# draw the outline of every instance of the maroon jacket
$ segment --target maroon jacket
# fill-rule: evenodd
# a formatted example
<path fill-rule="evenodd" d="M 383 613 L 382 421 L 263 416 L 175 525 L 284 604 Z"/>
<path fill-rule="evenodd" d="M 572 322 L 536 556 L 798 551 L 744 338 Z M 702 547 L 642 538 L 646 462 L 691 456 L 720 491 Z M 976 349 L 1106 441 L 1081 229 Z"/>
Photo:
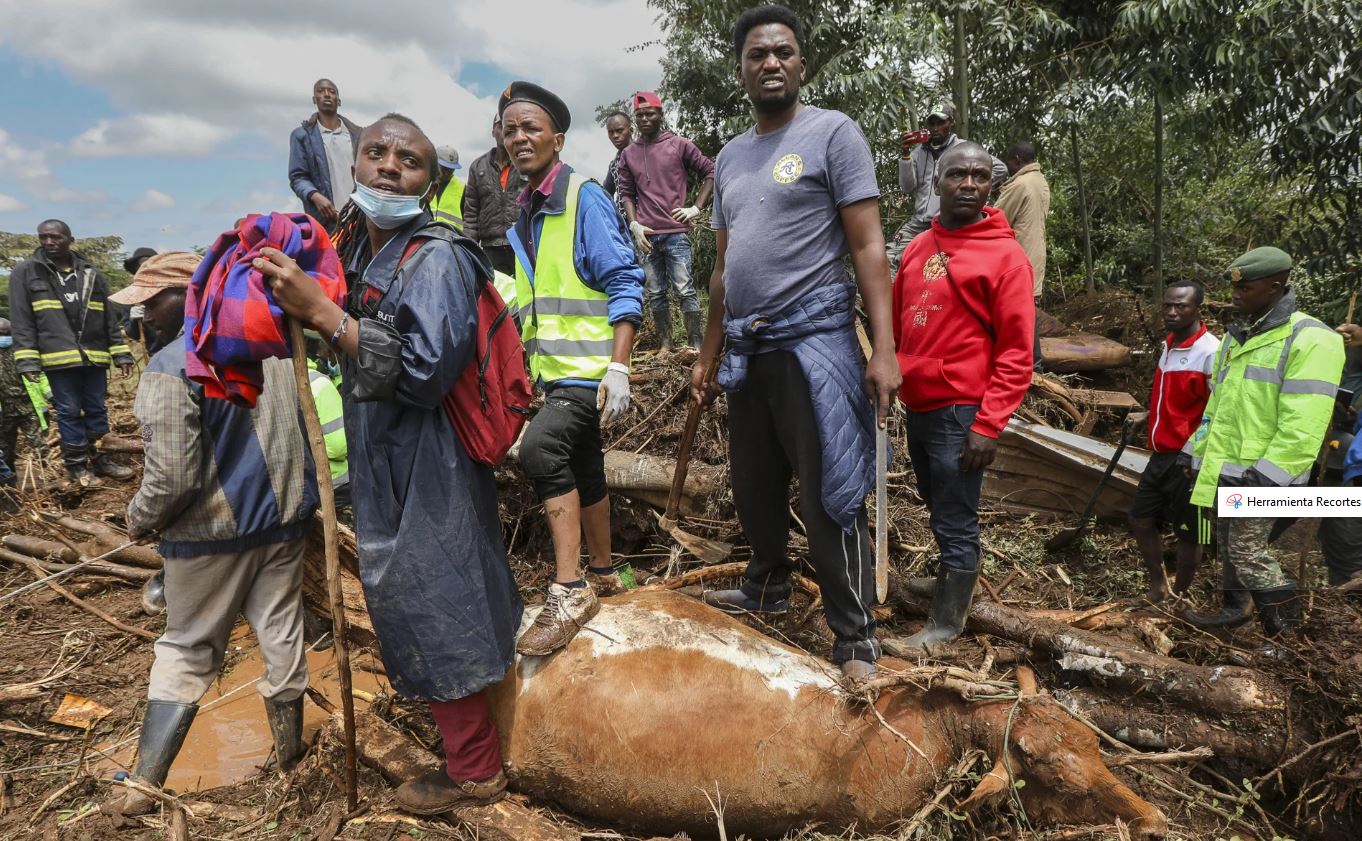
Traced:
<path fill-rule="evenodd" d="M 619 197 L 634 202 L 636 220 L 659 234 L 688 232 L 690 226 L 676 221 L 670 214 L 673 209 L 689 205 L 687 198 L 688 172 L 696 172 L 702 180 L 714 177 L 714 163 L 697 148 L 694 143 L 665 129 L 660 129 L 651 141 L 643 137 L 638 138 L 621 152 L 617 175 Z"/>

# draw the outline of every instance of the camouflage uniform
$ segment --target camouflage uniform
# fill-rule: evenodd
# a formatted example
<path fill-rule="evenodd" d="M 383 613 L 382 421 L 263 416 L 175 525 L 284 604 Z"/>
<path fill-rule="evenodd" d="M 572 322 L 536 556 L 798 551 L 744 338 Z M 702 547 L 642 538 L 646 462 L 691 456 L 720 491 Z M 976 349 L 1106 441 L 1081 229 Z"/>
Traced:
<path fill-rule="evenodd" d="M 3 459 L 12 466 L 16 465 L 18 432 L 23 431 L 30 450 L 39 458 L 46 450 L 39 428 L 39 424 L 29 392 L 15 366 L 12 348 L 2 348 L 0 352 L 0 447 L 3 451 Z"/>
<path fill-rule="evenodd" d="M 1275 551 L 1268 541 L 1274 519 L 1265 517 L 1221 517 L 1216 522 L 1217 543 L 1227 572 L 1225 589 L 1268 590 L 1290 583 L 1277 559 Z"/>

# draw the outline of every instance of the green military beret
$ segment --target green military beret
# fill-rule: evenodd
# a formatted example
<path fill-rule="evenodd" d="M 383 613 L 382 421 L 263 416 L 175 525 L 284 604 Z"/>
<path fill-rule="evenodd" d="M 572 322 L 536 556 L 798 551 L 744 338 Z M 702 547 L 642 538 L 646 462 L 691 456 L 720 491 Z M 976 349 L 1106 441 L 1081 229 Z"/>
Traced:
<path fill-rule="evenodd" d="M 1232 262 L 1225 273 L 1225 277 L 1232 282 L 1237 281 L 1252 281 L 1289 272 L 1292 267 L 1292 258 L 1281 249 L 1269 246 L 1262 246 L 1251 250 L 1237 258 Z"/>

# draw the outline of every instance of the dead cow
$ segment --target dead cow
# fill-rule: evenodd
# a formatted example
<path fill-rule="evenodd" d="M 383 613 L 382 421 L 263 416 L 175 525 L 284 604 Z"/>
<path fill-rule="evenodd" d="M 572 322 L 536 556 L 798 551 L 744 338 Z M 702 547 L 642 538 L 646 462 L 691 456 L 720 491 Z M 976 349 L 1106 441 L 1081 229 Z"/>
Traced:
<path fill-rule="evenodd" d="M 1027 783 L 1016 791 L 1033 822 L 1108 823 L 1120 817 L 1142 838 L 1162 838 L 1168 826 L 1162 813 L 1117 780 L 1100 759 L 1096 737 L 1046 697 L 1031 695 L 1018 702 L 967 702 L 951 692 L 895 687 L 881 692 L 875 707 L 891 727 L 923 750 L 926 760 L 838 686 L 836 669 L 809 654 L 781 644 L 698 601 L 668 591 L 643 591 L 604 601 L 600 612 L 566 648 L 550 656 L 519 659 L 514 674 L 493 692 L 492 708 L 513 785 L 533 797 L 556 802 L 576 813 L 645 831 L 714 837 L 715 823 L 706 791 L 721 796 L 727 834 L 774 838 L 810 822 L 830 827 L 856 826 L 862 831 L 882 829 L 913 814 L 935 793 L 939 775 L 969 748 L 980 747 L 999 762 L 964 805 L 964 809 L 1007 795 L 1007 770 Z M 1006 762 L 1000 752 L 1011 719 Z"/>

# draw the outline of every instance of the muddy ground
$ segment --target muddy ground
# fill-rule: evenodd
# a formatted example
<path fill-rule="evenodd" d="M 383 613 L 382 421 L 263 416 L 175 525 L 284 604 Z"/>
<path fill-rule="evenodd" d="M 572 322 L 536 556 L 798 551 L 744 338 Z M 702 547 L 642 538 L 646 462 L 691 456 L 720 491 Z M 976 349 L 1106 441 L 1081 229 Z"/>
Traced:
<path fill-rule="evenodd" d="M 114 759 L 130 760 L 114 746 L 135 744 L 151 659 L 152 643 L 112 626 L 43 588 L 0 604 L 0 690 L 60 673 L 33 698 L 0 705 L 0 838 L 157 839 L 176 835 L 162 815 L 150 815 L 135 828 L 118 831 L 96 808 L 109 792 Z M 1331 743 L 1289 760 L 1289 774 L 1253 783 L 1272 768 L 1237 767 L 1214 759 L 1119 768 L 1117 776 L 1168 814 L 1174 839 L 1325 838 L 1323 825 L 1357 817 L 1362 777 L 1357 733 L 1362 727 L 1362 615 L 1358 602 L 1324 591 L 1320 562 L 1304 523 L 1289 536 L 1292 548 L 1305 544 L 1311 609 L 1304 635 L 1285 662 L 1267 661 L 1250 653 L 1259 640 L 1254 625 L 1222 639 L 1191 631 L 1164 614 L 1154 613 L 1179 658 L 1210 664 L 1242 659 L 1288 683 L 1294 695 L 1284 726 Z M 1046 555 L 1043 541 L 1065 525 L 985 510 L 983 571 L 1003 603 L 1024 609 L 1084 610 L 1110 604 L 1115 611 L 1138 610 L 1144 583 L 1135 547 L 1120 524 L 1100 524 L 1079 545 L 1060 555 Z M 340 742 L 333 727 L 321 730 L 316 751 L 291 775 L 268 770 L 216 788 L 211 777 L 172 787 L 191 808 L 187 838 L 327 839 L 334 836 L 343 813 Z M 683 419 L 686 359 L 652 357 L 645 338 L 632 411 L 608 433 L 609 447 L 674 457 Z M 529 603 L 540 599 L 550 571 L 547 531 L 528 485 L 513 465 L 498 471 L 504 527 L 516 575 Z M 1120 825 L 1036 830 L 1015 807 L 1005 806 L 965 819 L 943 809 L 899 838 L 1117 839 L 1129 837 Z M 362 813 L 345 823 L 341 838 L 477 838 L 468 829 L 439 820 L 406 817 L 394 808 L 390 787 L 374 771 L 360 767 Z M 926 575 L 934 552 L 925 513 L 902 455 L 891 469 L 891 518 L 894 576 Z M 633 565 L 640 580 L 687 566 L 646 505 L 614 498 L 615 551 Z M 99 608 L 125 623 L 157 633 L 161 621 L 141 614 L 136 586 L 77 573 L 65 583 Z M 1055 314 L 1087 313 L 1083 327 L 1147 350 L 1126 296 L 1112 295 L 1097 301 L 1065 301 Z M 28 494 L 28 508 L 59 509 L 118 524 L 135 481 L 72 497 L 46 491 Z M 363 703 L 434 749 L 440 741 L 425 707 L 390 696 L 381 680 L 361 683 L 369 692 Z M 826 657 L 832 641 L 820 614 L 798 596 L 793 610 L 764 630 Z M 737 544 L 734 561 L 746 556 L 728 494 L 720 493 L 687 529 Z M 94 700 L 110 710 L 87 730 L 50 722 L 68 693 Z M 1131 369 L 1087 379 L 1092 387 L 1129 390 L 1144 402 L 1152 359 L 1142 354 Z M 695 460 L 720 467 L 725 464 L 722 405 L 702 422 Z M 230 650 L 220 690 L 231 692 L 253 656 L 248 632 Z M 582 824 L 551 804 L 528 804 L 594 838 L 630 838 L 611 827 Z M 221 743 L 255 744 L 260 765 L 267 764 L 269 731 L 259 726 L 221 736 Z M 111 400 L 116 434 L 135 436 L 128 390 L 117 387 Z M 909 635 L 922 621 L 883 607 L 879 614 L 885 637 Z M 0 562 L 0 598 L 33 579 L 27 571 Z M 1050 664 L 1037 662 L 1042 684 L 1054 690 L 1082 684 Z M 867 838 L 846 827 L 810 827 L 793 837 L 806 839 Z M 1204 606 L 1216 602 L 1208 564 L 1199 575 L 1189 604 Z M 0 521 L 0 534 L 44 532 L 23 513 Z M 958 658 L 976 668 L 984 659 L 986 641 L 967 636 Z M 952 798 L 964 797 L 988 766 L 980 765 L 952 783 Z M 239 708 L 259 708 L 258 696 L 248 687 L 232 695 Z M 309 625 L 309 639 L 320 639 L 327 630 L 321 619 Z M 792 537 L 797 558 L 805 551 L 797 529 Z M 1098 434 L 1114 432 L 1115 418 L 1098 426 Z M 324 664 L 313 683 L 329 684 Z M 43 479 L 57 479 L 55 462 Z"/>

